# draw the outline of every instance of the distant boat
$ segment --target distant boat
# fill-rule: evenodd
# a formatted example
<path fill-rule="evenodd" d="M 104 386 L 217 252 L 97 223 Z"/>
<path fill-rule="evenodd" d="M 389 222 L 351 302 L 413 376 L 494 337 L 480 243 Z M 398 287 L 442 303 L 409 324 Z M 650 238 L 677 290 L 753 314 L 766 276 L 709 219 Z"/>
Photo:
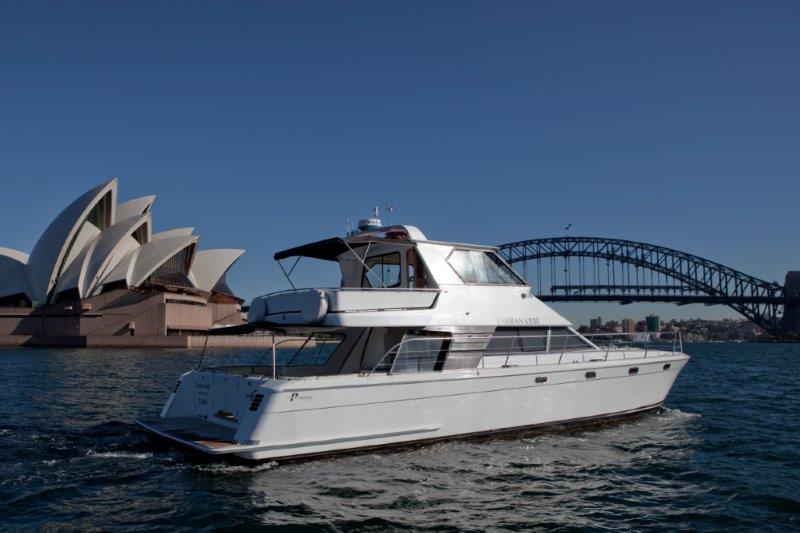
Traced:
<path fill-rule="evenodd" d="M 676 334 L 670 346 L 652 344 L 649 335 L 636 348 L 630 335 L 583 336 L 564 318 L 534 296 L 531 289 L 491 247 L 429 240 L 414 226 L 381 227 L 378 220 L 370 219 L 360 222 L 360 231 L 275 253 L 275 260 L 308 258 L 338 262 L 342 275 L 340 288 L 293 289 L 256 298 L 250 306 L 248 326 L 226 329 L 233 334 L 261 330 L 282 336 L 264 360 L 246 365 L 191 370 L 180 377 L 159 416 L 138 419 L 137 424 L 158 435 L 207 454 L 232 454 L 249 459 L 290 459 L 448 439 L 514 433 L 556 425 L 578 424 L 622 418 L 659 408 L 688 359 Z"/>

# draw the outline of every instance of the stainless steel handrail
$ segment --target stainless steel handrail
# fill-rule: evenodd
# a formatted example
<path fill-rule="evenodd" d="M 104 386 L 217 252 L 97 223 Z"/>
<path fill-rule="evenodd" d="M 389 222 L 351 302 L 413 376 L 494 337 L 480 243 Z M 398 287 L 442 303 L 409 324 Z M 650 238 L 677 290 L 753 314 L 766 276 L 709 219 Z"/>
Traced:
<path fill-rule="evenodd" d="M 304 288 L 291 289 L 276 291 L 258 296 L 255 298 L 264 298 L 281 294 L 292 293 L 311 290 L 330 291 L 340 291 L 344 292 L 349 291 L 387 292 L 392 291 L 419 292 L 442 292 L 442 289 L 438 288 L 425 288 L 403 287 L 318 287 L 302 287 Z"/>
<path fill-rule="evenodd" d="M 292 342 L 302 342 L 302 343 L 295 353 L 281 368 L 289 367 L 292 362 L 313 337 L 313 335 L 306 336 L 286 337 L 275 343 L 275 338 L 273 335 L 273 341 L 270 348 L 270 352 L 272 360 L 273 379 L 277 379 L 277 348 L 282 344 Z M 254 372 L 256 367 L 264 358 L 263 354 L 254 364 L 250 365 Z"/>
<path fill-rule="evenodd" d="M 490 341 L 495 339 L 509 342 L 508 350 L 504 347 L 499 349 L 494 353 L 490 352 L 488 346 L 483 349 L 482 362 L 485 368 L 484 357 L 502 356 L 506 358 L 503 366 L 507 366 L 512 354 L 533 355 L 535 364 L 539 365 L 539 356 L 558 353 L 552 350 L 532 351 L 524 351 L 522 344 L 518 344 L 518 352 L 514 352 L 515 344 L 521 339 L 544 339 L 547 347 L 547 339 L 564 337 L 564 341 L 561 345 L 560 354 L 556 364 L 562 364 L 563 357 L 566 352 L 581 352 L 586 353 L 606 351 L 602 359 L 607 361 L 610 353 L 621 352 L 626 359 L 626 348 L 640 342 L 644 343 L 644 353 L 643 358 L 647 358 L 653 332 L 637 332 L 633 333 L 611 333 L 580 335 L 570 334 L 514 335 L 504 336 L 467 334 L 460 336 L 427 336 L 405 339 L 392 346 L 365 375 L 369 376 L 382 366 L 390 355 L 395 354 L 395 358 L 387 373 L 392 374 L 396 365 L 402 347 L 415 342 L 448 341 L 452 341 L 461 339 Z M 588 344 L 581 346 L 575 345 L 569 346 L 569 338 L 588 342 L 597 337 L 608 338 L 608 343 L 604 350 L 598 347 L 593 347 Z M 671 341 L 670 353 L 674 354 L 682 351 L 682 339 L 680 331 L 671 333 L 673 338 L 662 343 L 668 346 Z M 418 354 L 429 354 L 431 350 L 406 350 L 401 353 L 407 360 L 409 355 Z M 446 354 L 464 352 L 474 352 L 474 349 L 451 349 Z M 631 337 L 626 346 L 618 337 Z M 640 341 L 637 336 L 647 336 Z M 618 340 L 615 345 L 615 336 Z M 636 349 L 642 351 L 641 347 Z"/>

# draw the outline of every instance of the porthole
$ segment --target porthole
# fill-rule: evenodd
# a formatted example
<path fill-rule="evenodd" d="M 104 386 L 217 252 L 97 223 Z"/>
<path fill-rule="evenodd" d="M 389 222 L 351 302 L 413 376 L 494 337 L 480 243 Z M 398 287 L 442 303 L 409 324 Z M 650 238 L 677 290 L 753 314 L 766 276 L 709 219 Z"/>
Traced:
<path fill-rule="evenodd" d="M 638 367 L 630 367 L 628 371 L 629 375 L 634 375 L 638 373 L 639 369 Z"/>
<path fill-rule="evenodd" d="M 592 371 L 589 371 L 585 373 L 585 378 L 588 379 L 592 379 L 596 378 L 596 372 Z"/>
<path fill-rule="evenodd" d="M 535 378 L 535 383 L 539 384 L 547 382 L 547 377 L 543 376 L 540 376 Z"/>
<path fill-rule="evenodd" d="M 669 363 L 663 365 L 663 370 L 669 370 L 671 368 L 671 364 Z"/>

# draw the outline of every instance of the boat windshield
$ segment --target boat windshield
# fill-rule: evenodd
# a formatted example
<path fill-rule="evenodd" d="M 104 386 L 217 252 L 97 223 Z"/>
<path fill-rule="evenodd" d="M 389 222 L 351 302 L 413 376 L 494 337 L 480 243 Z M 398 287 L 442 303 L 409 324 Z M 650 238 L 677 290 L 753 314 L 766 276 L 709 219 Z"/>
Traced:
<path fill-rule="evenodd" d="M 447 260 L 465 284 L 502 285 L 525 285 L 524 281 L 493 251 L 454 249 Z"/>

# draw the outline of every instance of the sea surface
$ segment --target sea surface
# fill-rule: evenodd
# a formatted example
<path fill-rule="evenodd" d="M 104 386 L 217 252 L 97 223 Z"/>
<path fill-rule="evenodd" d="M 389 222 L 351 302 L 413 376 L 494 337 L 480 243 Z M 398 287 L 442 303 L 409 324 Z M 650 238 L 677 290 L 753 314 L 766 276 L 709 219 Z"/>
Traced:
<path fill-rule="evenodd" d="M 198 352 L 175 350 L 0 349 L 0 529 L 13 531 L 47 529 L 110 530 L 232 528 L 355 530 L 498 530 L 561 529 L 800 530 L 800 345 L 706 344 L 685 344 L 692 360 L 680 376 L 662 411 L 636 420 L 599 429 L 486 442 L 450 442 L 397 452 L 348 456 L 284 465 L 206 460 L 145 436 L 131 421 L 135 417 L 157 413 L 180 373 L 197 365 Z M 250 352 L 235 354 L 245 359 L 259 357 Z"/>

